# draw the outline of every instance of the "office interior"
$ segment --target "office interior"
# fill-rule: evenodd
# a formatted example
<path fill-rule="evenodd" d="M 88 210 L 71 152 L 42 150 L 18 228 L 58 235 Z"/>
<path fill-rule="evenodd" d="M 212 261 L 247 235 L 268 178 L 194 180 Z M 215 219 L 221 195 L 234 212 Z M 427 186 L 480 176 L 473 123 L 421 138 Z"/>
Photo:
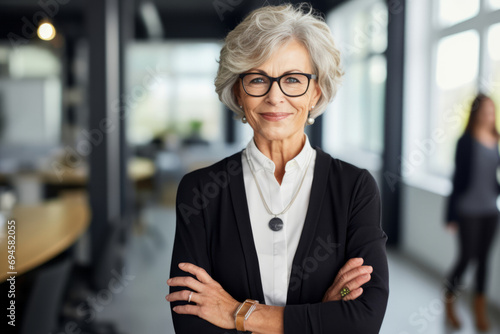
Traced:
<path fill-rule="evenodd" d="M 16 326 L 7 326 L 9 331 L 23 333 L 174 333 L 169 304 L 165 299 L 175 227 L 175 200 L 177 184 L 185 173 L 211 164 L 244 148 L 252 137 L 251 127 L 233 119 L 233 113 L 218 100 L 214 87 L 220 49 L 225 35 L 250 11 L 265 4 L 278 4 L 283 1 L 231 0 L 4 0 L 0 1 L 0 195 L 2 279 L 2 298 L 10 303 L 11 276 L 15 276 Z M 457 254 L 457 238 L 445 228 L 444 212 L 451 185 L 455 145 L 466 124 L 471 101 L 480 90 L 491 97 L 497 105 L 497 121 L 500 128 L 500 0 L 316 0 L 309 3 L 323 14 L 340 48 L 345 75 L 341 88 L 327 111 L 306 129 L 310 142 L 335 157 L 369 170 L 377 181 L 382 197 L 382 225 L 387 235 L 391 293 L 381 333 L 451 333 L 444 322 L 443 284 Z M 488 299 L 492 333 L 500 333 L 500 243 L 496 237 L 489 261 Z M 465 325 L 459 333 L 475 333 L 470 307 L 473 273 L 470 267 L 464 281 L 465 291 L 458 308 Z M 16 257 L 9 257 L 7 236 L 16 232 Z"/>

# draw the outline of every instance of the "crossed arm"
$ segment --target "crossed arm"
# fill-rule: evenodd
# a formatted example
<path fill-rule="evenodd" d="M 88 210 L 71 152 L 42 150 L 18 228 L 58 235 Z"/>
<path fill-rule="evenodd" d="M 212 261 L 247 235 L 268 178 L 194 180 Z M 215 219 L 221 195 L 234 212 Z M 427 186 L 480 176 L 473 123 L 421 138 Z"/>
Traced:
<path fill-rule="evenodd" d="M 180 263 L 178 268 L 197 277 L 181 276 L 171 278 L 166 282 L 170 286 L 186 287 L 192 290 L 183 290 L 170 293 L 165 297 L 168 302 L 181 301 L 187 301 L 192 291 L 191 301 L 197 305 L 188 304 L 174 307 L 174 312 L 181 314 L 191 314 L 203 319 L 220 328 L 235 329 L 234 312 L 241 303 L 227 293 L 220 284 L 216 281 L 202 268 L 190 263 Z M 362 285 L 368 282 L 371 278 L 370 274 L 374 269 L 370 266 L 363 266 L 363 258 L 352 258 L 341 269 L 332 284 L 324 295 L 322 302 L 335 301 L 342 299 L 346 301 L 357 299 L 363 292 Z M 265 333 L 284 334 L 284 307 L 259 304 L 245 323 L 245 329 L 256 334 Z M 345 287 L 349 288 L 350 294 L 342 298 L 339 291 Z"/>
<path fill-rule="evenodd" d="M 282 307 L 258 304 L 256 309 L 245 323 L 246 330 L 256 333 L 323 333 L 327 332 L 346 333 L 378 333 L 385 311 L 388 294 L 388 276 L 385 249 L 386 236 L 380 227 L 380 200 L 375 180 L 366 172 L 362 172 L 356 181 L 350 199 L 345 249 L 345 258 L 349 259 L 339 271 L 331 285 L 324 294 L 321 302 L 293 305 Z M 177 214 L 178 220 L 171 272 L 173 276 L 168 282 L 171 293 L 166 296 L 167 301 L 174 302 L 174 326 L 183 333 L 198 331 L 202 328 L 204 333 L 220 334 L 225 333 L 236 333 L 233 314 L 242 301 L 235 299 L 215 280 L 202 268 L 212 268 L 212 263 L 207 255 L 208 249 L 205 226 L 204 214 L 192 215 L 186 220 L 179 208 L 184 203 L 189 203 L 192 199 L 189 192 L 180 190 L 200 188 L 196 178 L 188 178 L 179 184 Z M 341 301 L 340 290 L 347 286 L 352 292 Z M 192 291 L 191 303 L 186 304 Z M 373 266 L 363 266 L 363 261 Z M 244 293 L 236 298 L 245 298 Z"/>

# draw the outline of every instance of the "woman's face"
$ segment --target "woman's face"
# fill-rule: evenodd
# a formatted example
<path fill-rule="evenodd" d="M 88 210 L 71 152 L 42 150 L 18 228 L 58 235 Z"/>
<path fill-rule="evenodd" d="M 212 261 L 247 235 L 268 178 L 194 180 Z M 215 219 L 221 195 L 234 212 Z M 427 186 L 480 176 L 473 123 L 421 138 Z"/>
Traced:
<path fill-rule="evenodd" d="M 271 89 L 267 94 L 261 97 L 252 97 L 245 92 L 240 79 L 235 86 L 235 94 L 239 103 L 243 108 L 247 121 L 254 131 L 254 136 L 259 137 L 268 141 L 283 140 L 298 136 L 302 139 L 305 123 L 312 108 L 319 100 L 321 91 L 315 79 L 311 79 L 308 90 L 304 95 L 297 97 L 286 96 L 280 89 L 277 82 L 273 82 Z M 293 40 L 276 50 L 268 60 L 260 66 L 252 69 L 247 72 L 261 72 L 272 77 L 277 77 L 289 72 L 313 74 L 310 57 L 308 51 L 300 42 Z"/>
<path fill-rule="evenodd" d="M 485 99 L 482 103 L 479 111 L 477 117 L 477 125 L 484 128 L 490 129 L 495 127 L 495 106 L 492 100 L 490 99 Z"/>

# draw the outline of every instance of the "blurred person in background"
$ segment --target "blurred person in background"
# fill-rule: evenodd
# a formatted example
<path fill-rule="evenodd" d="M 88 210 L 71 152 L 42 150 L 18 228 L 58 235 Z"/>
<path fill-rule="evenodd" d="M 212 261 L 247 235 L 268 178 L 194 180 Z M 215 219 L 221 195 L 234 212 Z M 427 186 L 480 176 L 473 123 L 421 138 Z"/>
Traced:
<path fill-rule="evenodd" d="M 458 230 L 459 248 L 459 255 L 448 279 L 448 284 L 445 297 L 447 321 L 452 328 L 460 329 L 461 323 L 454 309 L 454 303 L 459 293 L 458 288 L 461 278 L 469 263 L 473 259 L 477 260 L 477 269 L 475 279 L 475 292 L 473 308 L 475 316 L 477 329 L 481 331 L 489 331 L 485 293 L 488 257 L 499 220 L 499 213 L 497 205 L 497 199 L 500 194 L 500 186 L 497 179 L 497 170 L 500 165 L 499 142 L 500 136 L 496 127 L 495 106 L 493 101 L 487 96 L 480 93 L 473 101 L 467 126 L 464 133 L 458 141 L 456 149 L 455 162 L 455 172 L 453 178 L 453 191 L 449 197 L 446 220 L 448 228 L 453 231 Z"/>
<path fill-rule="evenodd" d="M 254 333 L 378 333 L 384 316 L 388 297 L 388 272 L 385 246 L 387 238 L 380 225 L 380 195 L 375 181 L 369 172 L 332 157 L 318 148 L 312 148 L 304 131 L 324 111 L 335 95 L 341 77 L 340 56 L 325 20 L 307 6 L 265 6 L 252 12 L 226 37 L 221 53 L 215 86 L 220 98 L 242 122 L 252 127 L 254 134 L 245 149 L 213 165 L 185 175 L 178 188 L 176 208 L 177 220 L 167 301 L 171 302 L 173 322 L 177 334 L 198 333 L 235 333 L 239 331 L 250 331 Z"/>

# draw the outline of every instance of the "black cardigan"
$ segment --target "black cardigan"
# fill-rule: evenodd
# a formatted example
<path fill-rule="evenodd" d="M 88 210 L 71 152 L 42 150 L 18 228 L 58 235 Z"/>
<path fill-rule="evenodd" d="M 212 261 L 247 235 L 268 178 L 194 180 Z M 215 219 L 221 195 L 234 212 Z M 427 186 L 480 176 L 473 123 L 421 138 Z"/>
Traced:
<path fill-rule="evenodd" d="M 457 222 L 458 218 L 458 210 L 457 203 L 459 198 L 467 189 L 470 183 L 472 168 L 472 160 L 474 157 L 473 138 L 467 131 L 458 139 L 455 155 L 455 171 L 452 180 L 453 189 L 448 199 L 447 206 L 445 223 Z M 500 185 L 497 179 L 491 180 L 497 184 L 497 194 L 500 195 Z"/>
<path fill-rule="evenodd" d="M 317 155 L 309 205 L 299 244 L 294 257 L 284 314 L 284 330 L 285 334 L 330 333 L 378 333 L 385 313 L 388 296 L 388 270 L 385 247 L 387 238 L 381 227 L 380 220 L 381 213 L 379 192 L 376 184 L 369 172 L 332 157 L 316 147 Z M 170 277 L 189 275 L 178 268 L 179 262 L 190 262 L 202 267 L 234 298 L 241 302 L 248 298 L 265 303 L 257 255 L 254 243 L 245 192 L 241 160 L 243 153 L 239 152 L 213 165 L 187 174 L 181 181 L 178 189 L 176 206 L 177 222 Z M 366 264 L 374 267 L 370 282 L 363 286 L 364 292 L 357 300 L 346 302 L 342 301 L 320 302 L 346 260 L 361 256 Z M 200 318 L 190 315 L 179 315 L 172 311 L 173 322 L 177 334 L 200 333 L 236 333 L 238 331 L 221 329 Z M 186 302 L 172 302 L 171 307 L 186 304 Z M 170 287 L 171 292 L 186 289 L 178 287 Z"/>

